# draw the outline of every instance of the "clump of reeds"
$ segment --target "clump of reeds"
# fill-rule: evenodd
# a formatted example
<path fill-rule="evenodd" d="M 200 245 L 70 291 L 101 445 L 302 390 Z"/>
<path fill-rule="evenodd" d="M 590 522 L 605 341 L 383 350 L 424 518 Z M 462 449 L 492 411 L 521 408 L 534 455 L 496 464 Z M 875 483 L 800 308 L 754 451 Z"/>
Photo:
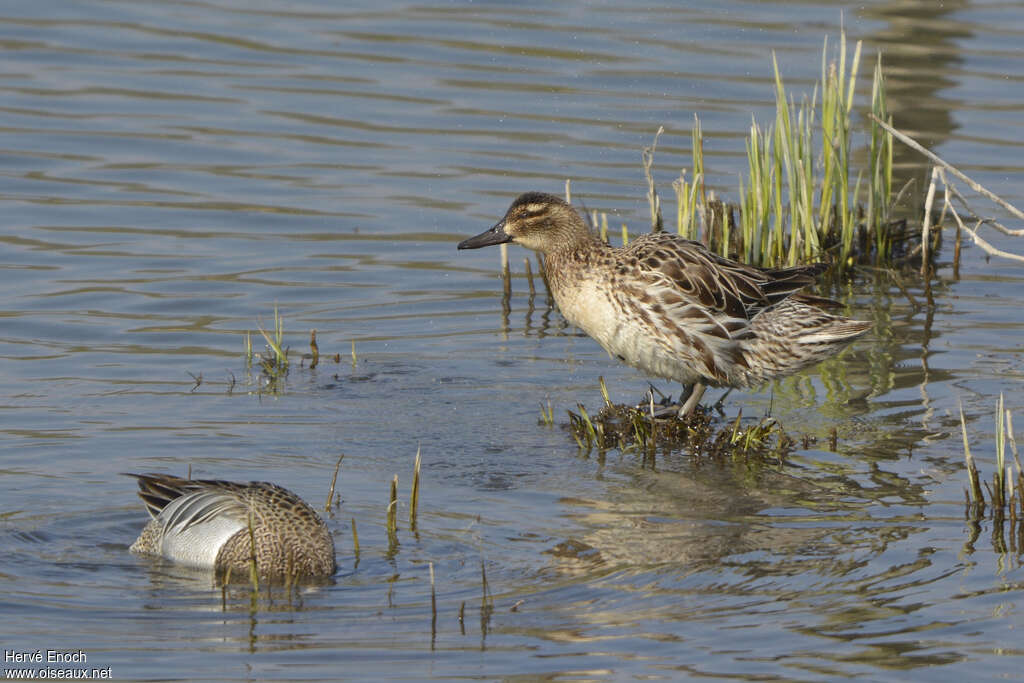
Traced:
<path fill-rule="evenodd" d="M 389 499 L 386 515 L 386 529 L 391 550 L 393 551 L 398 545 L 398 476 L 394 475 L 391 481 Z M 422 461 L 420 448 L 418 446 L 414 464 L 409 504 L 409 530 L 415 534 L 417 530 L 418 515 L 421 481 L 421 469 Z M 355 535 L 355 525 L 353 519 L 353 532 Z"/>
<path fill-rule="evenodd" d="M 279 313 L 276 304 L 274 310 L 274 321 L 273 336 L 260 326 L 259 330 L 266 342 L 270 352 L 260 357 L 260 362 L 266 374 L 274 376 L 284 374 L 287 370 L 289 362 L 288 357 L 288 350 L 284 345 L 284 323 L 283 318 Z"/>
<path fill-rule="evenodd" d="M 274 311 L 274 324 L 270 331 L 264 329 L 261 322 L 258 328 L 266 343 L 265 351 L 259 352 L 254 350 L 251 332 L 247 331 L 244 336 L 244 357 L 247 368 L 251 368 L 254 362 L 258 365 L 265 382 L 261 387 L 260 394 L 268 390 L 273 393 L 279 390 L 291 367 L 290 356 L 290 347 L 285 345 L 284 319 L 275 304 Z M 317 369 L 323 357 L 339 366 L 343 355 L 338 352 L 322 354 L 316 330 L 311 328 L 309 340 L 310 352 L 302 355 L 299 367 L 305 367 L 307 359 L 309 369 Z M 354 370 L 357 366 L 358 360 L 355 340 L 351 340 L 351 365 Z M 227 393 L 232 393 L 235 383 L 234 374 L 231 374 Z M 196 382 L 193 392 L 202 382 L 202 375 L 192 377 Z"/>
<path fill-rule="evenodd" d="M 889 263 L 894 241 L 905 239 L 905 222 L 891 222 L 893 143 L 892 135 L 871 118 L 868 170 L 854 175 L 851 168 L 852 125 L 851 117 L 862 46 L 859 40 L 849 61 L 845 32 L 840 35 L 838 61 L 830 61 L 827 37 L 822 52 L 821 80 L 809 98 L 805 96 L 798 102 L 787 93 L 774 56 L 772 60 L 777 108 L 774 121 L 764 127 L 753 120 L 746 144 L 748 171 L 740 181 L 738 205 L 723 204 L 705 189 L 704 142 L 698 117 L 692 130 L 692 169 L 689 181 L 684 169 L 673 183 L 677 203 L 676 230 L 685 238 L 699 240 L 718 254 L 760 266 L 783 266 L 822 259 L 823 252 L 832 252 L 840 269 L 859 263 Z M 880 55 L 873 73 L 871 109 L 878 120 L 889 120 Z M 653 225 L 661 219 L 653 214 L 659 208 L 652 189 L 649 153 L 645 149 L 644 166 Z"/>
<path fill-rule="evenodd" d="M 546 404 L 542 403 L 540 405 L 540 411 L 541 417 L 538 423 L 549 427 L 554 425 L 554 416 L 553 409 L 550 398 L 548 398 Z"/>
<path fill-rule="evenodd" d="M 968 519 L 976 521 L 985 516 L 986 500 L 982 485 L 988 494 L 987 506 L 992 510 L 993 519 L 1001 522 L 1007 515 L 1013 524 L 1019 519 L 1024 521 L 1024 476 L 1013 432 L 1011 412 L 1005 408 L 1003 395 L 1001 393 L 997 402 L 995 420 L 996 430 L 995 434 L 996 466 L 991 483 L 981 480 L 969 443 L 962 406 L 960 412 L 965 461 L 968 473 L 969 489 L 965 491 L 965 513 Z M 1006 457 L 1008 444 L 1012 453 L 1015 467 L 1007 464 Z"/>

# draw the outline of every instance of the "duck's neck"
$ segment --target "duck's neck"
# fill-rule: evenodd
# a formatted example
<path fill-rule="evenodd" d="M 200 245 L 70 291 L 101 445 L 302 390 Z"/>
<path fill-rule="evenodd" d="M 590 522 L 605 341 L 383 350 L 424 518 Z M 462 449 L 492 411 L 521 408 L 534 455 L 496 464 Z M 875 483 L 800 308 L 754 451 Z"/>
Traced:
<path fill-rule="evenodd" d="M 558 287 L 558 283 L 564 285 L 570 281 L 591 275 L 590 266 L 608 251 L 613 248 L 589 231 L 578 233 L 579 240 L 560 244 L 559 248 L 546 251 L 543 255 L 544 259 L 544 273 L 547 280 L 552 287 Z"/>

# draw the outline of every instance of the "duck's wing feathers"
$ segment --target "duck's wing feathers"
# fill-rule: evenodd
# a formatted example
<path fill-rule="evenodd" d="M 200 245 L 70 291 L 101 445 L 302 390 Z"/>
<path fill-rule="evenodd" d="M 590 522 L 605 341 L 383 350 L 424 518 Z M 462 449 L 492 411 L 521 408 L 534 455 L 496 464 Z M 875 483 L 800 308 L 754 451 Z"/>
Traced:
<path fill-rule="evenodd" d="M 653 287 L 672 300 L 671 292 L 685 300 L 690 304 L 704 309 L 709 313 L 739 320 L 750 320 L 760 311 L 779 302 L 814 282 L 815 278 L 827 268 L 826 264 L 815 264 L 782 269 L 762 269 L 728 260 L 709 251 L 702 244 L 666 233 L 647 234 L 630 244 L 625 251 L 630 260 L 635 262 L 640 275 Z"/>
<path fill-rule="evenodd" d="M 246 519 L 248 515 L 248 505 L 245 501 L 244 493 L 251 485 L 240 484 L 221 480 L 192 480 L 164 474 L 129 474 L 137 479 L 139 487 L 138 495 L 144 502 L 151 517 L 162 516 L 165 527 L 184 527 L 204 522 L 217 515 L 224 515 L 239 519 Z"/>
<path fill-rule="evenodd" d="M 631 312 L 651 329 L 660 331 L 660 340 L 677 358 L 685 358 L 694 370 L 707 379 L 726 384 L 729 369 L 748 365 L 740 343 L 755 336 L 750 323 L 759 312 L 780 302 L 814 281 L 814 277 L 826 267 L 822 264 L 785 269 L 766 270 L 740 264 L 717 256 L 698 244 L 666 233 L 644 235 L 626 248 L 617 286 L 620 307 Z"/>

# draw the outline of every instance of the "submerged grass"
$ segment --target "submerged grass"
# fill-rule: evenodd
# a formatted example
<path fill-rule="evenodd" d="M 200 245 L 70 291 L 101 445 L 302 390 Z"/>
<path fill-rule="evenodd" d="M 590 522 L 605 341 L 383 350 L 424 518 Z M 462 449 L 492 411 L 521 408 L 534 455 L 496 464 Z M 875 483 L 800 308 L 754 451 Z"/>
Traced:
<path fill-rule="evenodd" d="M 282 389 L 284 380 L 291 368 L 290 355 L 290 347 L 285 344 L 284 318 L 275 304 L 274 311 L 274 324 L 271 331 L 265 330 L 260 323 L 257 328 L 267 344 L 262 352 L 254 351 L 251 332 L 245 332 L 243 339 L 243 356 L 247 369 L 251 370 L 254 364 L 259 368 L 263 379 L 259 392 L 275 394 Z M 300 367 L 304 367 L 307 360 L 310 371 L 318 368 L 322 359 L 326 362 L 331 361 L 336 365 L 341 365 L 342 354 L 338 352 L 322 354 L 317 336 L 317 330 L 312 328 L 309 332 L 310 352 L 301 355 Z M 355 340 L 351 340 L 350 356 L 352 369 L 356 370 L 358 362 Z M 228 394 L 233 390 L 235 382 L 232 374 Z M 201 375 L 192 377 L 196 380 L 196 389 L 202 380 Z"/>

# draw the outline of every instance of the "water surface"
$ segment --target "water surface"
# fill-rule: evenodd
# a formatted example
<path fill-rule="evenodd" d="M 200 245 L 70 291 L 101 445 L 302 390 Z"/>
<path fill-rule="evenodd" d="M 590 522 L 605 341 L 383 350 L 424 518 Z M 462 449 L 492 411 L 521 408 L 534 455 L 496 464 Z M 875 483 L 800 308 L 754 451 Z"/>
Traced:
<path fill-rule="evenodd" d="M 629 453 L 582 454 L 563 428 L 538 426 L 541 403 L 550 400 L 560 423 L 577 402 L 597 408 L 601 375 L 617 401 L 637 401 L 647 381 L 569 327 L 516 277 L 508 314 L 502 314 L 497 251 L 455 253 L 456 241 L 492 225 L 515 195 L 529 188 L 561 193 L 567 177 L 586 206 L 643 231 L 648 219 L 639 151 L 664 124 L 654 172 L 672 217 L 670 181 L 690 165 L 690 128 L 696 111 L 704 127 L 710 184 L 734 200 L 751 116 L 767 123 L 773 107 L 770 60 L 774 50 L 791 93 L 809 93 L 820 72 L 822 40 L 837 45 L 840 23 L 863 45 L 865 66 L 882 50 L 896 122 L 1005 199 L 1021 206 L 1024 6 L 1017 2 L 870 2 L 842 13 L 842 3 L 727 2 L 654 5 L 599 3 L 472 5 L 196 2 L 20 3 L 0 10 L 0 199 L 3 205 L 0 325 L 0 516 L 3 643 L 8 650 L 80 649 L 119 679 L 630 677 L 721 676 L 797 680 L 858 676 L 873 680 L 1012 676 L 1019 668 L 1020 539 L 986 521 L 976 528 L 964 522 L 960 403 L 983 474 L 992 476 L 995 399 L 1002 392 L 1015 416 L 1022 412 L 1024 278 L 1019 268 L 967 246 L 957 278 L 944 250 L 929 304 L 919 277 L 901 275 L 910 299 L 886 277 L 865 272 L 830 293 L 876 324 L 876 335 L 821 367 L 766 388 L 730 395 L 725 416 L 774 414 L 792 434 L 815 436 L 782 467 L 714 464 L 682 452 L 660 455 L 654 467 Z M 333 582 L 251 606 L 243 590 L 224 597 L 206 575 L 133 556 L 126 550 L 146 520 L 125 470 L 276 481 L 321 507 L 337 457 L 345 453 L 332 516 L 340 569 Z M 243 334 L 271 324 L 277 306 L 296 362 L 283 382 L 270 383 L 243 358 Z M 408 485 L 417 447 L 425 460 L 416 532 L 407 523 Z M 383 524 L 392 475 L 400 480 L 399 544 L 389 543 Z M 920 196 L 925 167 L 914 153 L 898 149 L 899 176 Z M 315 370 L 299 360 L 313 328 L 324 356 Z M 432 620 L 429 564 L 433 564 L 438 613 Z M 1009 223 L 1010 217 L 977 199 L 976 208 Z M 358 524 L 361 553 L 353 557 L 351 522 Z M 1021 250 L 1012 239 L 992 235 L 998 247 Z M 526 253 L 512 249 L 517 275 Z"/>

